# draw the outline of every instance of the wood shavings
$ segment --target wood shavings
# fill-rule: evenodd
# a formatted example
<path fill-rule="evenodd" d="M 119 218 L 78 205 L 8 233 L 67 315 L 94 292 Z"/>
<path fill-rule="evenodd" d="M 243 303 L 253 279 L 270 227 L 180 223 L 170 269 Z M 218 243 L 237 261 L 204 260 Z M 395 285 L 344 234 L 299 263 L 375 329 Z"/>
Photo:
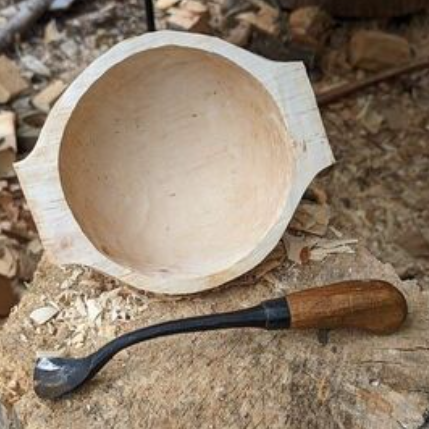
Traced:
<path fill-rule="evenodd" d="M 298 207 L 289 225 L 289 229 L 312 234 L 319 236 L 324 236 L 326 233 L 329 225 L 330 215 L 329 206 L 326 204 L 318 204 L 306 201 L 302 201 Z"/>
<path fill-rule="evenodd" d="M 173 29 L 191 32 L 209 34 L 211 33 L 210 20 L 210 11 L 208 7 L 201 2 L 192 0 L 180 4 L 179 7 L 173 7 L 169 9 L 169 15 L 167 19 L 168 26 Z"/>
<path fill-rule="evenodd" d="M 310 260 L 317 261 L 322 261 L 328 256 L 334 254 L 347 253 L 351 254 L 355 253 L 355 252 L 351 245 L 357 244 L 358 240 L 354 239 L 348 239 L 328 240 L 324 239 L 317 242 L 310 252 Z"/>
<path fill-rule="evenodd" d="M 305 235 L 297 236 L 287 233 L 283 237 L 286 246 L 288 259 L 300 265 L 308 263 L 310 261 L 323 261 L 328 256 L 332 254 L 347 253 L 354 253 L 354 249 L 350 246 L 355 244 L 359 241 L 355 239 L 325 239 Z"/>
<path fill-rule="evenodd" d="M 135 319 L 139 314 L 147 309 L 146 297 L 140 294 L 123 287 L 118 287 L 105 291 L 100 291 L 98 282 L 93 279 L 85 277 L 87 272 L 77 269 L 70 273 L 68 277 L 71 282 L 79 280 L 78 285 L 80 292 L 73 288 L 62 289 L 62 284 L 58 285 L 61 291 L 55 302 L 51 303 L 53 307 L 58 307 L 59 312 L 56 316 L 55 320 L 51 321 L 43 327 L 44 331 L 38 331 L 38 333 L 60 331 L 62 340 L 58 348 L 65 349 L 81 349 L 89 342 L 94 344 L 98 342 L 100 338 L 111 339 L 116 331 L 116 326 L 122 322 Z M 82 293 L 82 287 L 86 288 L 87 284 L 92 286 L 86 292 Z M 47 302 L 45 297 L 41 297 L 43 302 Z"/>
<path fill-rule="evenodd" d="M 16 63 L 11 60 L 5 56 L 0 56 L 0 103 L 6 103 L 27 89 L 29 85 L 26 80 L 21 77 L 20 70 Z"/>
<path fill-rule="evenodd" d="M 35 95 L 32 99 L 32 103 L 34 107 L 45 113 L 48 113 L 58 99 L 65 90 L 67 88 L 67 84 L 60 80 L 56 80 L 51 83 L 39 93 Z"/>
<path fill-rule="evenodd" d="M 58 309 L 50 306 L 46 306 L 37 309 L 32 312 L 29 317 L 36 325 L 42 325 L 46 323 L 56 316 L 59 312 Z"/>
<path fill-rule="evenodd" d="M 88 320 L 91 322 L 95 322 L 97 319 L 102 313 L 102 309 L 99 305 L 96 299 L 90 299 L 86 301 L 87 312 L 88 316 Z"/>
<path fill-rule="evenodd" d="M 333 226 L 330 226 L 329 229 L 336 237 L 337 238 L 343 238 L 344 234 L 337 229 Z"/>
<path fill-rule="evenodd" d="M 310 6 L 308 7 L 302 7 L 295 10 L 290 14 L 288 24 L 290 36 L 293 41 L 300 44 L 312 46 L 316 48 L 320 48 L 324 45 L 330 34 L 330 30 L 333 24 L 332 18 L 327 14 L 325 10 L 317 6 Z"/>
<path fill-rule="evenodd" d="M 56 350 L 39 350 L 37 351 L 36 352 L 36 359 L 47 358 L 62 357 L 62 353 L 60 351 Z"/>

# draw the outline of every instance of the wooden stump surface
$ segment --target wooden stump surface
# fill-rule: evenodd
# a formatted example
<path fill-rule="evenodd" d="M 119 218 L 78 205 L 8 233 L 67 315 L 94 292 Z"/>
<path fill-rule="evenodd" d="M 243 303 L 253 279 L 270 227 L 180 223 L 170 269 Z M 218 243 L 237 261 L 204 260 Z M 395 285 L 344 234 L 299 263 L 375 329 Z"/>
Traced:
<path fill-rule="evenodd" d="M 53 328 L 42 327 L 37 330 L 29 324 L 29 314 L 43 302 L 55 301 L 71 273 L 43 263 L 30 290 L 0 334 L 0 399 L 14 408 L 23 428 L 36 429 L 71 428 L 75 429 L 194 428 L 402 428 L 413 429 L 429 427 L 429 291 L 413 282 L 401 282 L 389 265 L 383 265 L 362 248 L 356 254 L 332 256 L 322 263 L 311 263 L 303 267 L 292 266 L 288 261 L 266 274 L 283 252 L 278 247 L 271 258 L 249 276 L 219 290 L 189 298 L 179 299 L 147 297 L 145 309 L 138 318 L 117 323 L 119 333 L 171 318 L 235 309 L 299 289 L 352 278 L 378 278 L 393 282 L 405 293 L 411 312 L 404 328 L 395 335 L 380 337 L 352 331 L 332 332 L 309 332 L 242 330 L 187 335 L 162 339 L 139 345 L 119 355 L 84 390 L 61 401 L 49 402 L 38 399 L 32 391 L 31 378 L 36 350 L 51 350 L 65 338 L 60 323 L 52 321 Z M 101 337 L 87 340 L 82 348 L 68 350 L 71 355 L 84 355 L 105 341 Z M 72 287 L 83 292 L 89 283 L 77 280 Z M 101 287 L 106 280 L 101 276 L 89 274 Z"/>

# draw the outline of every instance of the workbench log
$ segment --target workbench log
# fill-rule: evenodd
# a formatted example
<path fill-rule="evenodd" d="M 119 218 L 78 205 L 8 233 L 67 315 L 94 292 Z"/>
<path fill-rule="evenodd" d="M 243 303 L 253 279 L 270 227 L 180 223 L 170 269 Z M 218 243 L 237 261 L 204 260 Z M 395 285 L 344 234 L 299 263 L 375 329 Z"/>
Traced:
<path fill-rule="evenodd" d="M 390 281 L 403 291 L 408 301 L 410 313 L 404 327 L 397 334 L 381 337 L 353 331 L 310 332 L 239 330 L 186 335 L 162 339 L 139 345 L 119 355 L 82 391 L 57 402 L 41 401 L 32 391 L 31 377 L 36 350 L 54 349 L 61 335 L 60 329 L 47 335 L 30 331 L 28 319 L 30 312 L 48 300 L 55 301 L 70 273 L 43 262 L 29 291 L 0 334 L 0 400 L 12 404 L 23 428 L 38 429 L 207 428 L 348 428 L 377 429 L 402 428 L 413 429 L 429 427 L 429 344 L 428 289 L 411 282 L 401 282 L 390 265 L 383 265 L 361 247 L 356 254 L 331 256 L 322 263 L 312 263 L 299 267 L 286 262 L 255 281 L 261 269 L 229 286 L 201 295 L 180 299 L 147 297 L 147 307 L 138 318 L 119 324 L 119 333 L 163 320 L 195 314 L 232 310 L 292 291 L 347 279 L 377 278 Z M 97 345 L 89 342 L 82 348 L 69 351 L 74 355 L 85 355 Z M 78 281 L 75 288 L 84 291 L 86 286 Z M 97 283 L 105 281 L 103 277 L 94 274 Z M 277 247 L 277 256 L 283 249 Z"/>

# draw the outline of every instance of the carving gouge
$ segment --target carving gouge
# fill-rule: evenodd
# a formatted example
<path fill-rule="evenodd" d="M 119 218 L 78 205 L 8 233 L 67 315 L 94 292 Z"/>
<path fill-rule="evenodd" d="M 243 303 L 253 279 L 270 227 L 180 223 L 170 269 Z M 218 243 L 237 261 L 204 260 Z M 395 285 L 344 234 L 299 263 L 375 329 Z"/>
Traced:
<path fill-rule="evenodd" d="M 121 350 L 138 343 L 159 337 L 185 333 L 235 328 L 261 328 L 271 330 L 293 328 L 299 329 L 310 328 L 323 329 L 346 328 L 364 329 L 374 334 L 387 334 L 395 332 L 403 323 L 407 314 L 406 300 L 400 291 L 387 282 L 375 280 L 347 281 L 330 285 L 304 290 L 290 294 L 285 297 L 266 301 L 253 307 L 232 312 L 207 315 L 166 322 L 127 333 L 110 342 L 89 356 L 81 358 L 41 358 L 37 360 L 34 375 L 34 387 L 37 395 L 43 398 L 55 399 L 75 390 L 91 379 Z"/>

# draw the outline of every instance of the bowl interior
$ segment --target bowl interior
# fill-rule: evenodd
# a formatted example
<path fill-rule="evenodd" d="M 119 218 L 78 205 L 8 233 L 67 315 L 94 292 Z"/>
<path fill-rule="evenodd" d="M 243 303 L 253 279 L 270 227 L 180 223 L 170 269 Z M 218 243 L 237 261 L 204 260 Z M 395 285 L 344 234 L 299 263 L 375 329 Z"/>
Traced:
<path fill-rule="evenodd" d="M 290 141 L 279 109 L 261 83 L 244 70 L 220 56 L 195 49 L 179 47 L 163 47 L 136 54 L 110 69 L 82 97 L 73 111 L 63 135 L 59 163 L 61 182 L 66 200 L 82 231 L 97 249 L 110 259 L 144 274 L 180 275 L 194 277 L 220 272 L 251 253 L 278 220 L 289 191 L 294 162 L 290 149 Z"/>

